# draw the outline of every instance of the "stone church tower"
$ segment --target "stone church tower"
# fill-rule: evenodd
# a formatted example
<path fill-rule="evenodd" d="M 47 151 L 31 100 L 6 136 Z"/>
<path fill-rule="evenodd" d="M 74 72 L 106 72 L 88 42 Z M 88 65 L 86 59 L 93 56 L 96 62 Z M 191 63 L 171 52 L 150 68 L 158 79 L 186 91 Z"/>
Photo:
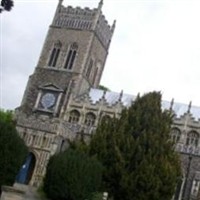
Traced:
<path fill-rule="evenodd" d="M 41 183 L 45 173 L 45 169 L 50 156 L 56 152 L 61 150 L 66 143 L 66 139 L 73 139 L 76 137 L 69 123 L 65 123 L 64 117 L 67 112 L 68 105 L 71 99 L 87 92 L 91 87 L 95 88 L 98 87 L 107 57 L 110 44 L 115 27 L 115 21 L 111 27 L 102 13 L 103 0 L 99 2 L 98 8 L 93 9 L 76 7 L 76 8 L 69 6 L 65 8 L 62 4 L 63 0 L 59 0 L 53 21 L 49 28 L 38 63 L 33 74 L 30 76 L 21 105 L 16 110 L 17 128 L 20 135 L 25 141 L 31 151 L 17 178 L 17 182 L 37 186 Z"/>

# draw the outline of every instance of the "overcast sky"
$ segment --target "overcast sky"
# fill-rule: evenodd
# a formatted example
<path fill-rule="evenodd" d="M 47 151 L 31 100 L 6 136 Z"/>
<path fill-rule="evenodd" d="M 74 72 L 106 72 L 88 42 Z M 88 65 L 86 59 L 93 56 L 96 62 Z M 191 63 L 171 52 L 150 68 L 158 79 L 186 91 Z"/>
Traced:
<path fill-rule="evenodd" d="M 200 96 L 199 92 L 200 84 L 200 0 L 194 0 L 104 0 L 103 12 L 111 25 L 115 18 L 117 21 L 115 32 L 113 37 L 101 83 L 114 91 L 119 92 L 123 89 L 125 93 L 136 95 L 138 93 L 142 94 L 153 90 L 162 91 L 164 101 L 174 98 L 176 102 L 188 103 L 192 100 L 192 104 L 200 106 Z M 52 21 L 58 0 L 15 0 L 15 6 L 11 12 L 3 12 L 0 16 L 0 44 L 1 48 L 0 73 L 0 108 L 13 109 L 20 105 L 23 93 L 30 74 L 32 74 L 37 63 L 48 28 Z M 86 7 L 97 7 L 99 0 L 85 0 L 65 0 L 64 5 L 68 5 Z"/>

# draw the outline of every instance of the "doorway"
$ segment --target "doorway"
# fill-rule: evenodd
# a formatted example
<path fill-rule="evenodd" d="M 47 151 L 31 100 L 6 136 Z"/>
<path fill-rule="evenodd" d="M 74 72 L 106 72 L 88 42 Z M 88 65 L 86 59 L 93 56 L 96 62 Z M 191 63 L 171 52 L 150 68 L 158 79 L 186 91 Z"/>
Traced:
<path fill-rule="evenodd" d="M 36 159 L 34 154 L 33 153 L 29 153 L 28 157 L 27 157 L 25 162 L 22 166 L 16 178 L 16 181 L 17 183 L 26 184 L 28 185 L 32 177 L 34 170 L 36 162 Z"/>

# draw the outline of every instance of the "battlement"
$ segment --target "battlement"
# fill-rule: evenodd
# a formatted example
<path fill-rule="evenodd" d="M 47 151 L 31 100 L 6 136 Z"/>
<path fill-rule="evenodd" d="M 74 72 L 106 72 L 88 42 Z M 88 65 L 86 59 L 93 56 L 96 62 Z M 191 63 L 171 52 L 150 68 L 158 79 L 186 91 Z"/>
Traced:
<path fill-rule="evenodd" d="M 93 20 L 94 20 L 96 14 L 95 9 L 93 10 L 86 8 L 82 9 L 79 7 L 74 8 L 70 6 L 67 7 L 61 6 L 60 10 L 56 17 L 55 24 L 53 25 L 66 28 L 81 29 L 87 30 L 91 30 L 93 24 Z"/>
<path fill-rule="evenodd" d="M 99 17 L 99 19 L 97 23 L 96 30 L 95 30 L 99 38 L 103 43 L 104 45 L 108 46 L 112 37 L 114 31 L 115 25 L 115 20 L 114 22 L 111 28 L 111 26 L 110 26 L 105 18 L 105 16 L 101 13 Z"/>
<path fill-rule="evenodd" d="M 101 9 L 102 5 L 102 2 L 100 2 L 98 8 L 96 8 L 92 9 L 87 7 L 83 8 L 77 7 L 68 6 L 66 7 L 60 4 L 58 6 L 52 25 L 58 27 L 63 28 L 74 29 L 83 30 L 94 31 L 99 39 L 106 48 L 108 47 L 112 37 L 114 31 L 115 25 L 115 20 L 112 26 L 110 25 L 109 24 L 105 17 L 102 13 Z"/>

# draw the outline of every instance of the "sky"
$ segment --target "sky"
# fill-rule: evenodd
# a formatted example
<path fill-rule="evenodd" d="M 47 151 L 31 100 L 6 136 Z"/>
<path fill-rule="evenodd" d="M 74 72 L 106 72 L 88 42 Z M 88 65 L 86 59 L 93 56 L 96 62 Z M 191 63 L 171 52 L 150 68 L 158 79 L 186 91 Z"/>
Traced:
<path fill-rule="evenodd" d="M 126 93 L 135 95 L 142 94 L 155 90 L 161 92 L 164 100 L 170 101 L 173 97 L 176 102 L 188 103 L 192 100 L 192 105 L 200 106 L 200 96 L 199 92 L 200 86 L 200 0 L 104 0 L 103 11 L 110 25 L 116 19 L 116 28 L 114 33 L 101 83 L 109 88 L 113 91 L 119 92 L 122 90 Z M 13 109 L 19 106 L 29 77 L 33 72 L 38 60 L 48 28 L 52 21 L 58 1 L 56 0 L 14 0 L 15 5 L 11 12 L 4 12 L 0 14 L 0 108 L 9 109 Z M 63 5 L 68 5 L 93 8 L 98 6 L 99 0 L 64 0 Z"/>

